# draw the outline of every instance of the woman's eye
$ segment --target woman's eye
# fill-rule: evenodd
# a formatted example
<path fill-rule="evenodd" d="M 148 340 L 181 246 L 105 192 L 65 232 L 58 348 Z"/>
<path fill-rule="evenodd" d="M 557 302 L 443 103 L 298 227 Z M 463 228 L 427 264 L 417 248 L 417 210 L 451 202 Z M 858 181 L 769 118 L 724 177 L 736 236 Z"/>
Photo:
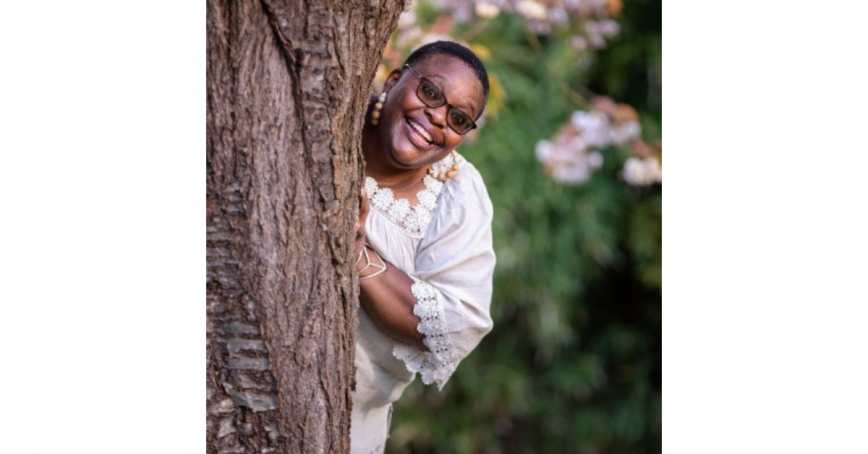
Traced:
<path fill-rule="evenodd" d="M 452 114 L 452 119 L 453 123 L 457 126 L 464 126 L 466 122 L 467 124 L 467 118 L 462 114 L 456 112 Z"/>
<path fill-rule="evenodd" d="M 422 90 L 426 97 L 432 100 L 439 100 L 441 96 L 439 89 L 429 82 L 425 81 L 422 85 Z"/>

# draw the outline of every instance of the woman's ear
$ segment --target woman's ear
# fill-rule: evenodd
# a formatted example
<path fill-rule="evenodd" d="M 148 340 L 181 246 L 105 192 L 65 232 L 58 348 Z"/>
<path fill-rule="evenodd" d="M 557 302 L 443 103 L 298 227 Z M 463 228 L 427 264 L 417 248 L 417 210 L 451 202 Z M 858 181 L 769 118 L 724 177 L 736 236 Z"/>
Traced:
<path fill-rule="evenodd" d="M 392 87 L 397 83 L 400 78 L 402 74 L 401 69 L 393 69 L 389 74 L 389 75 L 384 83 L 383 91 L 387 92 L 391 91 Z"/>

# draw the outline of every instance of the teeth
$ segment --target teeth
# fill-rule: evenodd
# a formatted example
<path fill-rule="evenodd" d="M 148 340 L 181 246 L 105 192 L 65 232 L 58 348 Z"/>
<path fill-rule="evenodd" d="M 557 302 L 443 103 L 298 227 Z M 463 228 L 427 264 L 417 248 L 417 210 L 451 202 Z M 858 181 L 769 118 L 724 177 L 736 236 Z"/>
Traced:
<path fill-rule="evenodd" d="M 425 138 L 429 143 L 433 142 L 433 140 L 431 136 L 419 125 L 411 120 L 409 120 L 409 124 Z"/>

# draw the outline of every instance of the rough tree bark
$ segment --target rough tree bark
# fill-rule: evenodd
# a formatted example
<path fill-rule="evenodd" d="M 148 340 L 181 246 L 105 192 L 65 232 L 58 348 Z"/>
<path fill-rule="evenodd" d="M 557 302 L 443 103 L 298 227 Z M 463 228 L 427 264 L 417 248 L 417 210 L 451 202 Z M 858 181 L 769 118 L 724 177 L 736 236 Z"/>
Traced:
<path fill-rule="evenodd" d="M 207 0 L 207 447 L 209 454 L 248 453 L 348 453 L 358 286 L 350 270 L 361 170 L 361 129 L 376 65 L 406 1 L 278 0 L 245 1 Z"/>

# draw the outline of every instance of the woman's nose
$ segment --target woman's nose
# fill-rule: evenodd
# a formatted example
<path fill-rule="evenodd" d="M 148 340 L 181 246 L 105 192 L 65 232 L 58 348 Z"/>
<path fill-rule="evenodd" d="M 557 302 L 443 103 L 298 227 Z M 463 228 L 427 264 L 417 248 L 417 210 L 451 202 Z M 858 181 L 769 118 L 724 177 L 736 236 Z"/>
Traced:
<path fill-rule="evenodd" d="M 441 128 L 446 128 L 446 117 L 448 109 L 448 104 L 443 105 L 435 108 L 431 107 L 426 107 L 425 112 L 429 120 L 432 124 Z"/>

